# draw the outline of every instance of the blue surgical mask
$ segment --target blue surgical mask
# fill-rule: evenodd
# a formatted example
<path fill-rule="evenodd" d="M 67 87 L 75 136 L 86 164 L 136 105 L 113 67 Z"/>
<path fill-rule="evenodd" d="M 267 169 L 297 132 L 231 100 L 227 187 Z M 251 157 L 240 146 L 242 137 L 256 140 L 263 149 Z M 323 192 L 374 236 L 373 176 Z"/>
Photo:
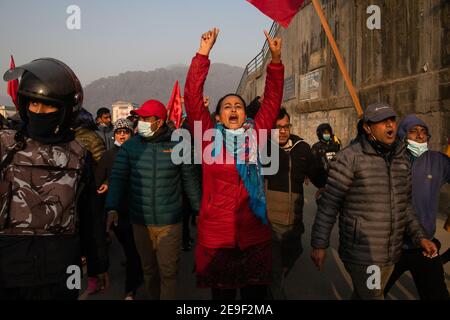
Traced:
<path fill-rule="evenodd" d="M 418 158 L 419 157 L 424 153 L 428 151 L 428 144 L 427 142 L 423 143 L 419 143 L 408 139 L 407 142 L 407 148 L 411 153 L 414 157 Z"/>
<path fill-rule="evenodd" d="M 142 121 L 139 121 L 137 126 L 138 132 L 141 136 L 145 138 L 149 138 L 153 136 L 154 135 L 156 131 L 153 131 L 151 127 L 151 125 L 155 123 L 156 122 L 151 123 Z"/>
<path fill-rule="evenodd" d="M 328 142 L 329 141 L 331 140 L 331 134 L 323 134 L 323 140 Z"/>

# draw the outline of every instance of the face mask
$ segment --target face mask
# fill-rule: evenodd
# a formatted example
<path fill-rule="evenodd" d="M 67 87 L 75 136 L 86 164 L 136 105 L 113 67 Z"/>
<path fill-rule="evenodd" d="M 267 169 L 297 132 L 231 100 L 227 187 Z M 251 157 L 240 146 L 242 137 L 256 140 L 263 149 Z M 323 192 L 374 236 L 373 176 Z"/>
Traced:
<path fill-rule="evenodd" d="M 427 142 L 423 143 L 419 143 L 408 139 L 407 142 L 407 148 L 411 153 L 411 154 L 417 158 L 419 157 L 424 153 L 428 151 L 428 144 Z"/>
<path fill-rule="evenodd" d="M 329 134 L 323 134 L 323 140 L 328 142 L 329 141 L 331 140 L 331 135 Z"/>
<path fill-rule="evenodd" d="M 59 126 L 61 119 L 61 114 L 59 111 L 50 113 L 36 113 L 27 111 L 28 122 L 27 127 L 27 131 L 31 138 L 38 140 L 41 138 L 45 138 L 51 136 L 57 135 L 59 131 Z"/>
<path fill-rule="evenodd" d="M 118 147 L 121 147 L 122 143 L 121 143 L 116 140 L 115 140 L 114 144 Z"/>
<path fill-rule="evenodd" d="M 147 138 L 152 137 L 155 133 L 158 130 L 153 131 L 151 128 L 151 125 L 155 123 L 156 123 L 156 121 L 152 123 L 145 122 L 143 121 L 139 121 L 138 124 L 137 129 L 138 127 L 138 132 L 142 137 Z"/>

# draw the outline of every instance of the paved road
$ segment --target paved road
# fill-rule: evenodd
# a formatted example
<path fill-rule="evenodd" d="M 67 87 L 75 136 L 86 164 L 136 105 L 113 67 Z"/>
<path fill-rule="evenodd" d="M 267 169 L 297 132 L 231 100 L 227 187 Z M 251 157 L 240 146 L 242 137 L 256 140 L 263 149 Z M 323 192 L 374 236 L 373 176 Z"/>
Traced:
<path fill-rule="evenodd" d="M 348 299 L 351 295 L 351 280 L 345 271 L 342 263 L 338 257 L 337 250 L 338 239 L 336 225 L 332 233 L 331 247 L 328 251 L 326 263 L 322 271 L 317 271 L 309 257 L 310 249 L 310 233 L 315 213 L 316 207 L 313 197 L 315 191 L 313 187 L 306 187 L 304 218 L 306 232 L 303 237 L 303 244 L 306 250 L 299 259 L 286 280 L 286 293 L 289 299 L 316 299 L 333 300 Z M 193 252 L 182 252 L 180 270 L 178 278 L 178 299 L 200 300 L 211 299 L 209 290 L 195 288 L 195 282 Z M 111 248 L 111 266 L 110 270 L 111 286 L 107 292 L 89 296 L 82 294 L 79 299 L 99 300 L 108 299 L 123 299 L 125 269 L 122 264 L 124 257 L 117 241 L 113 241 Z M 410 273 L 405 273 L 390 292 L 388 299 L 417 299 L 418 295 L 412 280 Z M 442 228 L 444 221 L 439 219 L 437 229 L 437 238 L 441 240 L 443 250 L 450 246 L 450 234 L 445 232 Z M 450 262 L 445 266 L 447 285 L 450 290 Z M 141 286 L 137 296 L 138 299 L 146 299 L 146 294 Z"/>

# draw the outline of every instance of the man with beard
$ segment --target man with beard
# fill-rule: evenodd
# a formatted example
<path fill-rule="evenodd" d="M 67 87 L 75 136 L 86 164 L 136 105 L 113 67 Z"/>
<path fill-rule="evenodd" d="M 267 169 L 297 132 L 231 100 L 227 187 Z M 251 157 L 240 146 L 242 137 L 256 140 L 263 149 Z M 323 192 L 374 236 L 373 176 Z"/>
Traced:
<path fill-rule="evenodd" d="M 431 258 L 437 254 L 436 245 L 429 240 L 414 211 L 411 199 L 412 188 L 411 181 L 411 165 L 404 143 L 396 138 L 397 128 L 396 113 L 389 105 L 382 103 L 375 103 L 366 108 L 363 119 L 364 136 L 356 143 L 338 153 L 336 159 L 331 164 L 326 187 L 319 202 L 318 210 L 312 230 L 311 244 L 313 248 L 311 255 L 314 262 L 319 269 L 323 266 L 330 238 L 330 234 L 339 213 L 339 227 L 340 237 L 339 254 L 353 282 L 353 299 L 384 299 L 384 290 L 386 283 L 401 255 L 405 233 L 417 247 L 423 248 L 423 254 Z M 376 277 L 373 286 L 368 285 L 370 276 L 375 273 Z"/>

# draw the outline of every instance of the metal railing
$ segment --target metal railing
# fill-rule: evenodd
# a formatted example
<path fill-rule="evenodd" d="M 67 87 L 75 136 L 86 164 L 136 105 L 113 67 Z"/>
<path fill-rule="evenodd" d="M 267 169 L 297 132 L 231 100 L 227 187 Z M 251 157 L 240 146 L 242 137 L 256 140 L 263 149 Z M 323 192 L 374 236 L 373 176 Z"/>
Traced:
<path fill-rule="evenodd" d="M 261 51 L 257 54 L 255 58 L 250 61 L 247 65 L 242 76 L 238 87 L 236 92 L 239 94 L 248 77 L 249 76 L 257 71 L 262 67 L 263 67 L 266 56 L 269 50 L 269 45 L 267 40 L 266 40 Z M 274 21 L 270 29 L 269 34 L 273 38 L 277 32 L 279 28 L 279 24 Z"/>

